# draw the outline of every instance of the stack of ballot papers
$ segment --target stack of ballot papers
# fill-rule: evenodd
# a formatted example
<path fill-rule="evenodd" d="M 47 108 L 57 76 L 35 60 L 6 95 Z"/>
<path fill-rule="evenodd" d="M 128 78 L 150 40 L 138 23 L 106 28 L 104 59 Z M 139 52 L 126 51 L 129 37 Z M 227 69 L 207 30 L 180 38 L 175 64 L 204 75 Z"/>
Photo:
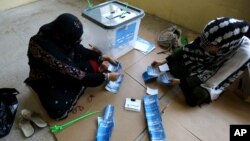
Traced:
<path fill-rule="evenodd" d="M 142 77 L 145 83 L 153 81 L 157 79 L 157 77 L 148 75 L 147 71 L 146 73 L 145 71 L 142 75 Z"/>
<path fill-rule="evenodd" d="M 110 64 L 109 63 L 108 70 L 110 72 L 120 72 L 122 68 L 121 64 L 119 63 L 118 62 L 117 66 Z"/>
<path fill-rule="evenodd" d="M 122 73 L 116 81 L 108 81 L 105 87 L 106 90 L 110 92 L 115 93 L 115 94 L 118 93 L 122 83 L 124 75 Z M 117 66 L 115 66 L 111 64 L 108 66 L 108 71 L 111 72 L 120 72 L 122 68 L 121 64 L 119 62 Z"/>
<path fill-rule="evenodd" d="M 134 49 L 136 49 L 140 51 L 145 54 L 146 54 L 150 53 L 154 48 L 155 50 L 155 45 L 153 43 L 139 37 L 138 37 L 135 44 Z"/>
<path fill-rule="evenodd" d="M 161 112 L 160 110 L 158 96 L 156 95 L 150 95 L 148 96 L 144 96 L 144 105 L 146 118 L 147 122 L 148 130 L 150 138 L 151 141 L 166 141 L 166 137 L 165 130 L 162 123 Z"/>
<path fill-rule="evenodd" d="M 98 126 L 96 138 L 96 141 L 110 141 L 111 135 L 112 135 L 112 131 L 114 126 L 114 106 L 109 104 L 109 105 L 106 106 L 104 110 L 104 114 L 103 117 L 98 117 L 97 122 L 98 120 Z"/>
<path fill-rule="evenodd" d="M 171 72 L 166 72 L 162 74 L 159 76 L 160 83 L 161 82 L 164 84 L 169 84 L 170 82 L 173 78 L 173 76 L 169 73 Z"/>
<path fill-rule="evenodd" d="M 150 76 L 154 77 L 158 77 L 158 76 L 160 73 L 158 68 L 156 67 L 148 66 L 147 69 L 147 74 Z"/>
<path fill-rule="evenodd" d="M 120 74 L 119 78 L 115 81 L 108 81 L 108 82 L 105 87 L 106 90 L 115 94 L 118 93 L 122 83 L 124 75 L 122 74 Z"/>

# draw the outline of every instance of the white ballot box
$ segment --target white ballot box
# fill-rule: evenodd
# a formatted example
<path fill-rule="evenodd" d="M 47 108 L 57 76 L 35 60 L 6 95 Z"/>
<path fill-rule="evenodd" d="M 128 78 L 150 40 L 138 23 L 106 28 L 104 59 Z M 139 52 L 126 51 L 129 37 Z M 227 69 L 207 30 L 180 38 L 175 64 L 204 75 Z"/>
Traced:
<path fill-rule="evenodd" d="M 144 11 L 128 4 L 117 1 L 110 1 L 103 3 L 87 9 L 83 10 L 82 14 L 83 18 L 83 24 L 84 32 L 82 40 L 83 46 L 87 47 L 91 44 L 99 49 L 105 54 L 109 55 L 115 58 L 117 58 L 123 55 L 132 50 L 137 38 L 141 19 L 142 19 L 144 15 Z"/>

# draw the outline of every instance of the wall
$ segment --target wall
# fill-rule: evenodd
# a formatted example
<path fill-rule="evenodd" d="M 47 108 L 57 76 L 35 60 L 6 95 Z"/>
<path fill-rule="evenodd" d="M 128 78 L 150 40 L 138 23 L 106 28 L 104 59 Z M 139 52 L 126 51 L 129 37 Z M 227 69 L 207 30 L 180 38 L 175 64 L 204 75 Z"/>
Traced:
<path fill-rule="evenodd" d="M 146 12 L 157 16 L 192 30 L 198 32 L 199 32 L 203 29 L 204 25 L 214 18 L 224 16 L 228 16 L 246 20 L 250 22 L 250 0 L 123 0 L 123 2 L 128 2 L 129 4 L 142 9 Z"/>

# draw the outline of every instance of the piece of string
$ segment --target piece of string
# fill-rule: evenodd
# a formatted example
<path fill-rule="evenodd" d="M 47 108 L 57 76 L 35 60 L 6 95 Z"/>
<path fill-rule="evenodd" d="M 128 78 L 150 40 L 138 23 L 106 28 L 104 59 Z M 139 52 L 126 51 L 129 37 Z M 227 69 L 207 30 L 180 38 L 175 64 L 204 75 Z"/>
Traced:
<path fill-rule="evenodd" d="M 102 112 L 99 111 L 95 111 L 93 112 L 87 113 L 75 119 L 61 125 L 55 125 L 51 127 L 50 128 L 51 132 L 54 133 L 59 132 L 66 128 L 66 127 L 70 126 L 75 123 L 79 121 L 80 120 L 95 114 L 100 113 Z"/>

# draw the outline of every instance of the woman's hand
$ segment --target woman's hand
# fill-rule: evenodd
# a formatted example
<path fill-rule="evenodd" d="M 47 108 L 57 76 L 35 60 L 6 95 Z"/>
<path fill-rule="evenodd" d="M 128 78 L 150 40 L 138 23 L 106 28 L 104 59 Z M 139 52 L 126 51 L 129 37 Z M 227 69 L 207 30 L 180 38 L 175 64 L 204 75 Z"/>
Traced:
<path fill-rule="evenodd" d="M 103 72 L 107 70 L 110 63 L 106 61 L 103 61 L 101 65 L 100 65 L 98 69 L 99 69 L 99 72 Z"/>
<path fill-rule="evenodd" d="M 103 60 L 103 61 L 107 61 L 116 66 L 117 64 L 118 66 L 118 61 L 117 60 L 110 57 L 106 55 L 104 55 L 102 56 Z"/>
<path fill-rule="evenodd" d="M 157 67 L 166 63 L 168 62 L 166 61 L 161 61 L 163 62 L 157 61 L 153 61 L 151 64 L 152 67 Z"/>
<path fill-rule="evenodd" d="M 175 85 L 179 85 L 181 83 L 180 79 L 174 78 L 173 78 L 170 83 L 170 85 L 175 86 Z"/>
<path fill-rule="evenodd" d="M 107 79 L 107 80 L 114 81 L 115 81 L 119 78 L 120 74 L 120 73 L 113 72 L 111 73 L 106 73 L 105 75 Z"/>
<path fill-rule="evenodd" d="M 94 46 L 93 47 L 90 43 L 89 45 L 91 49 L 92 50 L 98 53 L 102 54 L 101 50 L 100 50 Z"/>

